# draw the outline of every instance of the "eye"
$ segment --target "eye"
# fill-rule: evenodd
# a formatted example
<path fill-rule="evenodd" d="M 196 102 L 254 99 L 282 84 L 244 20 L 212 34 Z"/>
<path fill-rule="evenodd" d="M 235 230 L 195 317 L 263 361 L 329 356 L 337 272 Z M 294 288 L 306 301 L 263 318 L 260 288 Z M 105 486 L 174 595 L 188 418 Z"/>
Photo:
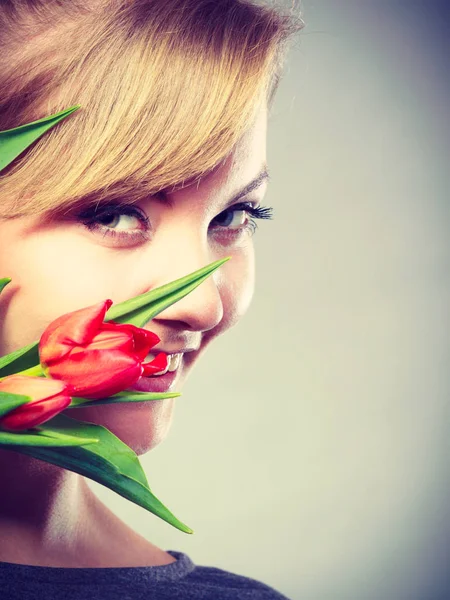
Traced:
<path fill-rule="evenodd" d="M 252 234 L 254 233 L 257 227 L 255 219 L 272 219 L 273 209 L 270 207 L 255 206 L 249 203 L 240 203 L 232 206 L 223 211 L 211 221 L 211 226 L 216 232 L 236 237 L 246 232 Z"/>
<path fill-rule="evenodd" d="M 211 224 L 232 229 L 238 229 L 242 227 L 248 219 L 248 215 L 246 210 L 238 209 L 232 207 L 224 211 L 214 218 Z"/>
<path fill-rule="evenodd" d="M 112 241 L 114 246 L 133 246 L 148 240 L 150 235 L 150 226 L 148 217 L 143 211 L 136 206 L 116 203 L 107 203 L 88 208 L 77 215 L 77 220 L 81 222 L 88 230 Z"/>

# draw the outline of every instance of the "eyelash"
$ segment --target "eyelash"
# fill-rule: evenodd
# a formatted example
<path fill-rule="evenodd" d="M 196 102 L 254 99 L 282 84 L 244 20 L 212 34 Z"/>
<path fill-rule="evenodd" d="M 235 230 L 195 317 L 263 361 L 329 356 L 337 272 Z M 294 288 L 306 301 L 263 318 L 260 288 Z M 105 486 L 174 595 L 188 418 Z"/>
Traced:
<path fill-rule="evenodd" d="M 238 236 L 247 231 L 251 236 L 255 233 L 257 226 L 255 219 L 273 219 L 273 208 L 260 206 L 255 206 L 249 203 L 239 203 L 229 207 L 220 213 L 216 218 L 225 213 L 230 211 L 235 212 L 245 211 L 249 217 L 246 223 L 240 227 L 235 229 L 231 229 L 227 227 L 221 227 L 227 235 L 234 236 Z"/>
<path fill-rule="evenodd" d="M 115 202 L 111 202 L 97 205 L 84 210 L 77 215 L 77 219 L 90 231 L 103 233 L 103 238 L 107 237 L 118 240 L 122 240 L 135 241 L 136 245 L 140 241 L 147 241 L 149 237 L 150 222 L 148 217 L 139 208 L 132 205 L 123 204 Z M 144 225 L 144 229 L 133 233 L 117 232 L 98 222 L 102 217 L 109 216 L 117 216 L 121 215 L 135 217 Z"/>
<path fill-rule="evenodd" d="M 86 209 L 77 215 L 77 219 L 90 231 L 102 233 L 104 238 L 108 237 L 119 240 L 135 240 L 137 245 L 140 241 L 148 241 L 149 237 L 150 222 L 148 216 L 136 206 L 112 202 Z M 257 228 L 256 219 L 273 219 L 273 208 L 260 206 L 255 206 L 249 203 L 238 203 L 227 208 L 215 218 L 230 211 L 234 212 L 245 211 L 249 216 L 245 224 L 238 228 L 232 229 L 226 226 L 218 226 L 218 229 L 223 229 L 225 234 L 231 237 L 236 237 L 247 231 L 253 236 Z M 134 231 L 133 233 L 119 232 L 112 230 L 98 222 L 102 217 L 109 216 L 117 217 L 123 215 L 136 217 L 145 228 L 141 231 Z"/>

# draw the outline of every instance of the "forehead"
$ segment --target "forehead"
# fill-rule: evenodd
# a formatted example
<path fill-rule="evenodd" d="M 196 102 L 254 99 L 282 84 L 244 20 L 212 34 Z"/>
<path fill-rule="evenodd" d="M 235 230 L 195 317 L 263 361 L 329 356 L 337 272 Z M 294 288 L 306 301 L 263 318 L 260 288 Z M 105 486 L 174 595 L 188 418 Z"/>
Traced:
<path fill-rule="evenodd" d="M 184 185 L 181 192 L 185 190 L 191 192 L 196 189 L 206 194 L 216 192 L 220 187 L 221 195 L 232 196 L 256 177 L 264 168 L 266 161 L 267 113 L 267 108 L 264 103 L 259 110 L 255 119 L 245 132 L 228 156 L 211 171 L 196 181 Z"/>
<path fill-rule="evenodd" d="M 225 161 L 221 184 L 225 186 L 228 184 L 233 185 L 233 181 L 243 184 L 249 181 L 257 175 L 266 161 L 267 112 L 265 103 L 260 109 L 254 122 L 244 134 L 232 152 Z"/>
<path fill-rule="evenodd" d="M 254 122 L 245 133 L 229 157 L 231 169 L 236 172 L 247 169 L 253 169 L 253 176 L 259 171 L 262 164 L 265 163 L 266 157 L 267 116 L 267 109 L 265 103 L 261 107 Z"/>

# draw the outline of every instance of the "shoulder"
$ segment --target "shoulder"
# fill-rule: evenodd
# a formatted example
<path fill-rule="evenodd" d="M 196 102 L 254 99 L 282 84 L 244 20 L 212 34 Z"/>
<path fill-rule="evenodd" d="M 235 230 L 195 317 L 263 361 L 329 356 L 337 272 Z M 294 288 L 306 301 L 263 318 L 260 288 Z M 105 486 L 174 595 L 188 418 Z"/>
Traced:
<path fill-rule="evenodd" d="M 191 597 L 219 600 L 237 599 L 248 600 L 288 600 L 286 597 L 269 586 L 257 580 L 213 567 L 197 566 L 183 579 L 183 584 L 188 588 L 195 590 L 196 595 Z"/>
<path fill-rule="evenodd" d="M 0 562 L 0 576 L 1 600 L 34 600 L 38 597 L 58 597 L 64 589 L 64 600 L 85 600 L 90 597 L 99 600 L 148 600 L 153 597 L 162 600 L 290 600 L 263 582 L 214 567 L 195 565 L 188 555 L 181 552 L 167 551 L 176 560 L 159 566 L 99 568 L 68 568 L 35 566 Z"/>

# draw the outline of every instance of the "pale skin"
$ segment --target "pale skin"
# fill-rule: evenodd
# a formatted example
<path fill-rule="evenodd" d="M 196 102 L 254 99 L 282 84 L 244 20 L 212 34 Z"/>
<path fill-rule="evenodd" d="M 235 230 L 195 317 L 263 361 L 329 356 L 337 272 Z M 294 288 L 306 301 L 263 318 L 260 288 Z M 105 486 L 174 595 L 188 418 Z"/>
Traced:
<path fill-rule="evenodd" d="M 261 177 L 257 187 L 236 202 L 231 200 L 262 173 L 266 160 L 266 137 L 267 109 L 263 104 L 255 121 L 225 161 L 195 184 L 168 193 L 168 201 L 148 197 L 137 205 L 149 219 L 150 232 L 143 232 L 143 225 L 136 217 L 123 215 L 101 230 L 90 230 L 76 219 L 44 223 L 40 215 L 0 221 L 0 276 L 13 279 L 0 298 L 0 355 L 11 352 L 39 338 L 46 325 L 60 315 L 108 298 L 117 303 L 190 273 L 227 255 L 232 258 L 193 292 L 161 313 L 146 326 L 162 339 L 156 349 L 195 348 L 183 356 L 174 388 L 179 391 L 196 361 L 212 340 L 234 325 L 248 308 L 254 289 L 254 253 L 251 233 L 245 226 L 249 216 L 243 211 L 232 211 L 233 204 L 245 202 L 257 206 L 261 203 L 268 181 Z M 96 498 L 82 477 L 74 473 L 11 451 L 0 450 L 0 478 L 4 492 L 0 495 L 0 561 L 42 566 L 81 567 L 159 566 L 173 562 L 173 557 L 133 531 Z M 170 427 L 176 399 L 136 404 L 125 404 L 66 410 L 67 416 L 104 425 L 139 454 L 145 453 L 164 439 Z M 105 229 L 121 232 L 120 238 L 105 234 Z"/>

